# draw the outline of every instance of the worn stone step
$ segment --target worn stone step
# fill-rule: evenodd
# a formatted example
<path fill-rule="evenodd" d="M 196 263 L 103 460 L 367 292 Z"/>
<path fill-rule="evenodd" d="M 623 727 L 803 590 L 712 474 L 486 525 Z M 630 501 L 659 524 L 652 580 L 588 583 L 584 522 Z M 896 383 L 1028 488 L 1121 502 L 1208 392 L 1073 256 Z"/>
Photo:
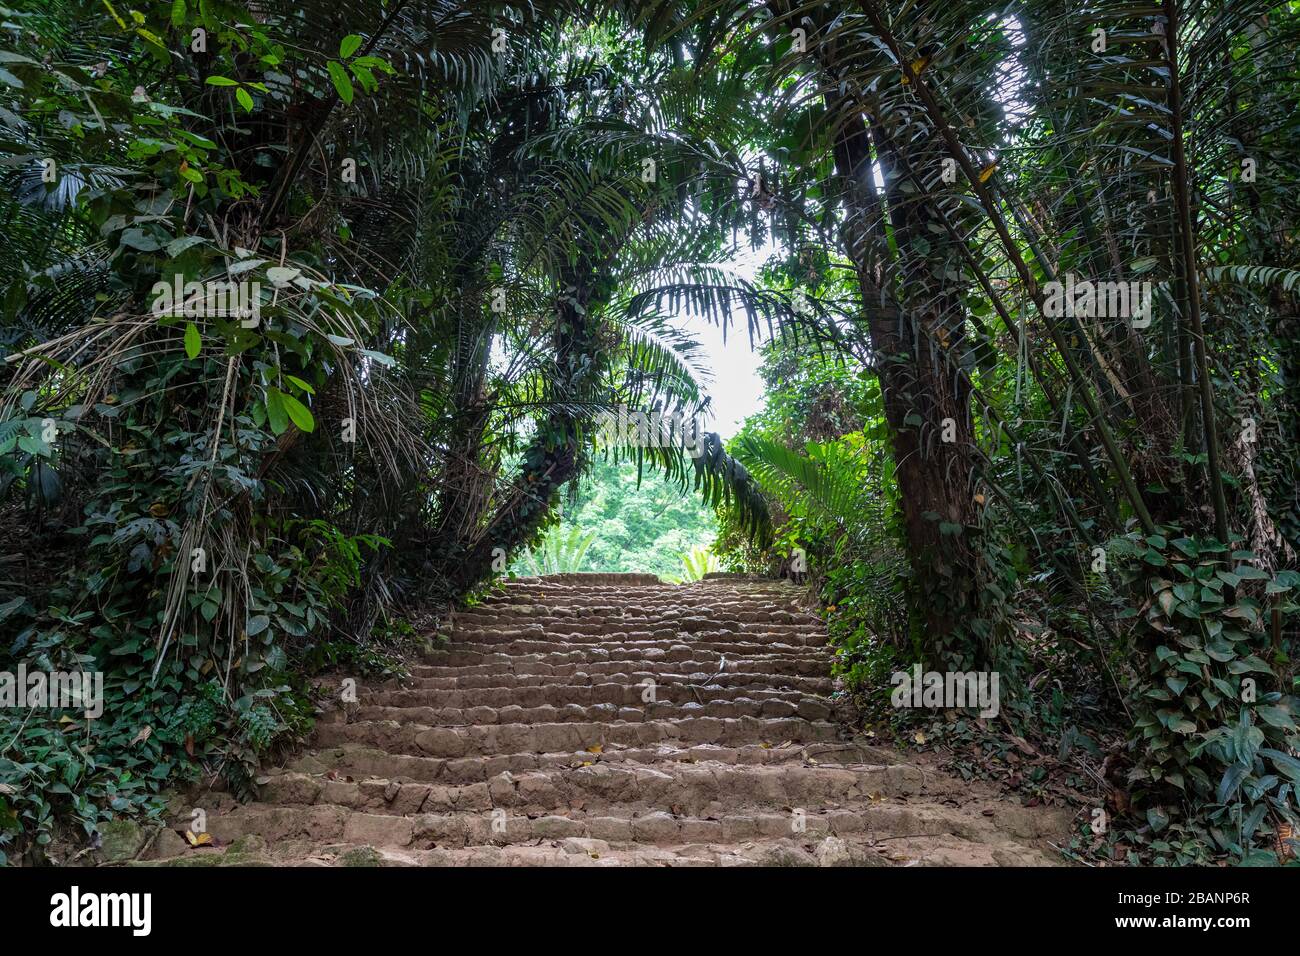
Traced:
<path fill-rule="evenodd" d="M 703 764 L 668 764 L 594 763 L 589 766 L 555 767 L 531 771 L 500 773 L 481 783 L 454 786 L 378 778 L 356 781 L 295 772 L 272 775 L 262 789 L 261 800 L 276 804 L 328 804 L 392 815 L 510 808 L 524 814 L 576 807 L 671 808 L 680 813 L 714 813 L 742 807 L 804 805 L 825 809 L 853 801 L 863 802 L 918 793 L 924 782 L 920 771 L 903 763 L 880 767 L 810 766 L 792 763 L 735 767 L 712 762 Z"/>
<path fill-rule="evenodd" d="M 359 702 L 333 705 L 318 724 L 312 749 L 262 776 L 259 801 L 241 807 L 227 794 L 195 795 L 218 847 L 190 851 L 174 832 L 154 853 L 174 865 L 249 864 L 331 866 L 626 865 L 649 866 L 971 864 L 1053 863 L 1042 838 L 1062 832 L 1069 819 L 971 795 L 972 786 L 933 774 L 850 733 L 853 708 L 835 689 L 826 632 L 797 587 L 728 576 L 690 585 L 667 585 L 645 575 L 568 575 L 507 582 L 479 604 L 455 613 L 450 639 L 402 680 L 360 684 Z"/>
<path fill-rule="evenodd" d="M 828 721 L 835 713 L 834 705 L 809 697 L 800 697 L 793 700 L 778 699 L 756 700 L 744 698 L 728 700 L 695 701 L 687 693 L 684 700 L 659 700 L 644 703 L 636 693 L 633 703 L 549 704 L 527 707 L 515 704 L 502 707 L 483 705 L 461 708 L 443 708 L 415 705 L 358 705 L 348 716 L 357 721 L 394 721 L 440 727 L 497 724 L 545 724 L 561 722 L 583 722 L 620 721 L 635 722 L 702 717 L 732 718 L 751 717 L 773 718 L 798 717 L 813 721 Z"/>
<path fill-rule="evenodd" d="M 423 664 L 416 665 L 415 673 L 425 666 L 458 667 L 524 661 L 547 663 L 554 665 L 615 662 L 640 663 L 649 668 L 661 663 L 697 660 L 706 655 L 716 655 L 720 666 L 724 656 L 729 666 L 733 661 L 743 661 L 757 668 L 768 668 L 768 662 L 815 663 L 825 668 L 825 656 L 808 652 L 807 648 L 776 644 L 760 647 L 708 642 L 688 645 L 667 642 L 611 643 L 598 646 L 567 646 L 544 642 L 518 641 L 503 645 L 457 645 L 426 653 Z"/>
<path fill-rule="evenodd" d="M 824 866 L 894 866 L 876 847 L 828 835 L 816 843 L 786 838 L 749 841 L 738 844 L 690 844 L 672 847 L 648 845 L 611 845 L 606 841 L 575 837 L 526 843 L 419 849 L 344 843 L 323 844 L 302 840 L 291 840 L 272 845 L 251 835 L 230 849 L 206 847 L 185 855 L 134 864 L 144 866 L 228 866 L 375 867 L 420 867 L 591 866 L 595 867 Z"/>
<path fill-rule="evenodd" d="M 830 743 L 765 745 L 751 744 L 732 746 L 660 743 L 651 746 L 603 747 L 600 755 L 583 750 L 535 754 L 498 754 L 452 758 L 398 754 L 354 743 L 320 749 L 298 756 L 288 763 L 288 770 L 317 775 L 333 772 L 337 778 L 358 780 L 379 778 L 460 786 L 483 782 L 505 771 L 517 773 L 553 768 L 577 768 L 589 763 L 654 765 L 713 762 L 739 766 L 803 763 L 814 765 L 885 765 L 899 762 L 892 752 L 855 743 Z"/>
<path fill-rule="evenodd" d="M 561 706 L 570 704 L 589 705 L 602 703 L 636 706 L 643 704 L 651 688 L 643 681 L 598 681 L 581 684 L 540 684 L 532 686 L 501 686 L 463 689 L 432 689 L 389 687 L 359 690 L 361 704 L 388 707 L 417 707 L 470 709 L 480 707 L 504 708 L 512 705 L 527 708 L 545 705 Z M 745 699 L 757 701 L 778 700 L 796 703 L 803 699 L 818 696 L 798 690 L 770 688 L 748 685 L 723 686 L 711 685 L 700 686 L 656 681 L 653 686 L 653 697 L 660 702 L 706 702 Z"/>
<path fill-rule="evenodd" d="M 793 649 L 806 655 L 811 648 L 822 648 L 827 642 L 826 632 L 759 631 L 738 635 L 723 630 L 692 633 L 663 629 L 656 631 L 631 631 L 607 627 L 596 633 L 565 633 L 557 628 L 553 631 L 534 631 L 529 628 L 487 629 L 454 632 L 448 650 L 486 650 L 497 653 L 541 653 L 553 650 L 575 650 L 631 648 L 642 650 L 674 648 L 684 646 L 744 654 L 783 653 L 783 649 Z"/>
<path fill-rule="evenodd" d="M 986 821 L 952 812 L 918 811 L 898 804 L 872 804 L 860 809 L 806 809 L 799 806 L 783 812 L 735 810 L 706 817 L 658 810 L 607 812 L 603 810 L 530 815 L 503 809 L 449 812 L 423 812 L 407 816 L 367 812 L 352 805 L 321 803 L 315 805 L 245 806 L 208 817 L 208 832 L 216 843 L 227 846 L 252 835 L 270 844 L 303 840 L 326 844 L 338 842 L 419 849 L 513 844 L 572 838 L 600 840 L 618 846 L 730 843 L 783 837 L 799 840 L 815 840 L 831 835 L 879 840 L 886 838 L 945 835 L 969 841 L 987 840 L 997 831 Z M 171 821 L 176 830 L 188 826 L 186 819 Z"/>
<path fill-rule="evenodd" d="M 874 803 L 860 809 L 809 810 L 796 808 L 781 812 L 731 812 L 705 817 L 656 810 L 645 812 L 570 812 L 529 816 L 508 811 L 423 813 L 408 817 L 364 813 L 344 806 L 241 808 L 213 819 L 210 831 L 216 842 L 246 857 L 251 846 L 302 860 L 316 852 L 335 865 L 384 865 L 385 851 L 395 854 L 387 865 L 444 865 L 453 860 L 487 862 L 508 859 L 496 853 L 465 855 L 459 851 L 546 847 L 596 859 L 618 853 L 668 852 L 715 863 L 730 853 L 762 865 L 887 865 L 891 863 L 968 864 L 973 860 L 992 865 L 1044 865 L 1056 862 L 1042 851 L 1007 844 L 996 821 L 967 812 L 943 807 Z M 358 846 L 372 849 L 368 857 L 347 852 Z M 782 854 L 769 854 L 768 847 L 782 846 Z"/>
<path fill-rule="evenodd" d="M 648 744 L 674 740 L 698 743 L 818 742 L 839 740 L 840 728 L 833 723 L 796 718 L 735 718 L 693 717 L 632 722 L 596 723 L 497 724 L 454 727 L 434 727 L 390 721 L 362 721 L 355 723 L 320 724 L 316 740 L 321 747 L 350 742 L 368 744 L 396 753 L 450 757 L 497 753 L 539 753 L 583 749 L 594 745 L 617 744 Z"/>
<path fill-rule="evenodd" d="M 615 683 L 627 686 L 643 686 L 647 680 L 654 680 L 656 685 L 664 687 L 728 687 L 801 691 L 816 696 L 825 696 L 835 691 L 835 682 L 826 677 L 795 675 L 777 675 L 761 672 L 731 670 L 728 661 L 729 669 L 721 673 L 711 672 L 666 673 L 658 669 L 651 671 L 628 665 L 621 670 L 580 671 L 558 677 L 549 673 L 452 674 L 447 676 L 407 678 L 399 682 L 403 689 L 436 690 L 468 690 L 486 688 L 511 690 L 559 684 L 574 686 Z M 386 681 L 378 687 L 398 686 Z"/>
<path fill-rule="evenodd" d="M 574 662 L 548 660 L 549 655 L 530 655 L 514 658 L 504 655 L 490 663 L 455 665 L 416 664 L 411 670 L 413 676 L 424 677 L 470 676 L 484 674 L 544 674 L 556 677 L 566 677 L 578 673 L 595 674 L 624 672 L 629 667 L 665 674 L 713 674 L 733 669 L 744 672 L 763 672 L 778 676 L 825 676 L 828 670 L 827 660 L 813 656 L 736 656 L 698 651 L 690 660 L 668 660 L 648 659 L 633 655 L 621 660 L 582 660 Z"/>

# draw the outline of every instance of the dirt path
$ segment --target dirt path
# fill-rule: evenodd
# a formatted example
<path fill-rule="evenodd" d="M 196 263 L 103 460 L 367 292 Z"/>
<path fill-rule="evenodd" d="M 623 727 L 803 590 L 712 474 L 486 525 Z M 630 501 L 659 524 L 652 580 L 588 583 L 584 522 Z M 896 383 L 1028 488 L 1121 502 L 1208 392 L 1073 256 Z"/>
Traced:
<path fill-rule="evenodd" d="M 269 863 L 323 865 L 1026 865 L 1058 862 L 1045 839 L 1062 835 L 1067 823 L 1060 813 L 1021 807 L 849 736 L 850 704 L 833 696 L 825 626 L 799 604 L 801 591 L 786 583 L 718 578 L 676 587 L 639 575 L 564 575 L 510 582 L 503 593 L 456 617 L 451 647 L 434 653 L 406 682 L 359 688 L 359 701 L 319 726 L 313 749 L 268 778 L 257 803 L 238 807 L 223 795 L 210 794 L 206 825 L 218 848 L 191 849 L 171 830 L 154 844 L 153 857 L 176 863 Z M 189 810 L 175 824 L 187 829 Z"/>

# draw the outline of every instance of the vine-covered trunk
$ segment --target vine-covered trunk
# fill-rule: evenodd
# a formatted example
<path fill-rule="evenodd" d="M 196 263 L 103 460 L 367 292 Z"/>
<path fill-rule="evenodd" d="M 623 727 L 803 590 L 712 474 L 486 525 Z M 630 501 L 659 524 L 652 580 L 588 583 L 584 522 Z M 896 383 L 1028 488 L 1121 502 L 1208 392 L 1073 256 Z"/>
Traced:
<path fill-rule="evenodd" d="M 922 643 L 928 655 L 965 657 L 974 647 L 966 640 L 977 593 L 976 561 L 968 538 L 974 523 L 972 490 L 969 485 L 974 441 L 969 382 L 956 364 L 964 337 L 961 303 L 955 292 L 943 290 L 942 279 L 906 293 L 900 305 L 885 256 L 885 208 L 873 184 L 871 140 L 865 122 L 858 116 L 847 122 L 836 150 L 836 170 L 845 187 L 846 211 L 845 244 L 855 265 L 889 429 L 909 557 L 923 626 Z M 888 214 L 900 248 L 926 235 L 927 207 L 887 191 Z M 901 160 L 883 131 L 877 130 L 878 155 L 888 183 L 896 188 L 905 179 Z M 903 281 L 923 281 L 904 262 Z"/>

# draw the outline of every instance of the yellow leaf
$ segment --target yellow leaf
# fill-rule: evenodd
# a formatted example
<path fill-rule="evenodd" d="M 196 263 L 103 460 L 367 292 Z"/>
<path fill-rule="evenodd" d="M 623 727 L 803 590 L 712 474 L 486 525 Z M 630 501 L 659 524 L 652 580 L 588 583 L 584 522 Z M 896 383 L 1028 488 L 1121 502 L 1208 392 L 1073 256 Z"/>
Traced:
<path fill-rule="evenodd" d="M 923 731 L 919 730 L 915 732 L 913 739 L 915 743 L 919 745 L 923 745 L 928 741 Z"/>
<path fill-rule="evenodd" d="M 927 56 L 912 61 L 910 65 L 913 74 L 919 76 L 929 63 L 931 58 Z M 903 85 L 910 83 L 910 77 L 905 74 L 902 80 Z"/>
<path fill-rule="evenodd" d="M 196 835 L 191 831 L 186 830 L 185 837 L 191 846 L 195 847 L 207 845 L 211 845 L 212 841 L 211 835 L 206 832 Z"/>
<path fill-rule="evenodd" d="M 979 179 L 981 183 L 987 182 L 988 180 L 993 174 L 997 166 L 997 162 L 995 161 L 983 169 L 979 175 Z"/>
<path fill-rule="evenodd" d="M 594 754 L 601 754 L 603 751 L 603 745 L 597 744 L 586 748 L 586 752 Z"/>

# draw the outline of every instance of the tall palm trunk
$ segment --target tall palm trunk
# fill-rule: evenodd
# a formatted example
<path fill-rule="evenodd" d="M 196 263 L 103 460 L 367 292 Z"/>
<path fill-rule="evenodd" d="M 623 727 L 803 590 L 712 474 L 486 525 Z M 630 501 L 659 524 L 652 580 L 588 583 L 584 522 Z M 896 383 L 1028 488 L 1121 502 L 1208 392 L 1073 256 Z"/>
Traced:
<path fill-rule="evenodd" d="M 872 138 L 887 182 L 895 187 L 904 180 L 899 169 L 904 161 L 885 132 L 878 127 L 870 131 L 857 113 L 845 119 L 835 151 L 835 170 L 845 186 L 846 217 L 844 244 L 855 267 L 872 345 L 876 354 L 884 411 L 889 428 L 910 561 L 918 594 L 918 607 L 925 630 L 921 640 L 928 654 L 965 657 L 976 648 L 964 640 L 954 642 L 975 610 L 977 578 L 975 557 L 968 536 L 973 524 L 971 491 L 968 487 L 974 441 L 968 380 L 953 373 L 943 352 L 959 353 L 964 321 L 959 297 L 935 282 L 921 280 L 919 270 L 905 270 L 910 278 L 923 284 L 906 297 L 920 308 L 901 307 L 888 283 L 885 262 L 885 211 L 872 179 Z M 926 234 L 927 205 L 907 202 L 887 188 L 888 213 L 900 249 Z"/>

